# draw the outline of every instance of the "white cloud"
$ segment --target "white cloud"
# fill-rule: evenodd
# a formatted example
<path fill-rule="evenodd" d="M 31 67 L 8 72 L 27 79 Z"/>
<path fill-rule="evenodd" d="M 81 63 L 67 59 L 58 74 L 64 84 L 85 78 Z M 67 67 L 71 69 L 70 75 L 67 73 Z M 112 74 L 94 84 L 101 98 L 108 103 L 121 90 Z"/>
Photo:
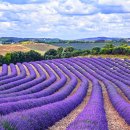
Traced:
<path fill-rule="evenodd" d="M 98 0 L 99 4 L 103 4 L 114 5 L 122 5 L 124 3 L 128 2 L 130 0 L 99 0 L 99 2 Z"/>
<path fill-rule="evenodd" d="M 42 32 L 47 32 L 51 31 L 51 28 L 47 27 L 41 27 L 40 29 L 39 27 L 37 31 Z"/>
<path fill-rule="evenodd" d="M 42 36 L 59 37 L 66 38 L 70 36 L 72 37 L 76 37 L 78 36 L 79 38 L 84 37 L 98 35 L 118 35 L 125 36 L 129 34 L 130 26 L 130 13 L 127 12 L 130 11 L 130 0 L 121 0 L 117 1 L 109 0 L 90 0 L 94 2 L 87 2 L 79 0 L 49 0 L 44 3 L 34 3 L 41 0 L 33 0 L 31 4 L 13 4 L 5 2 L 1 2 L 0 5 L 0 30 L 6 29 L 2 32 L 6 35 L 7 34 L 12 34 L 18 36 L 22 35 L 24 37 L 28 36 L 33 37 L 44 37 Z M 114 12 L 117 9 L 113 10 L 112 7 L 114 6 L 118 6 L 123 8 L 118 13 Z M 106 7 L 108 8 L 107 13 L 103 13 L 106 11 Z M 125 31 L 125 34 L 120 34 L 124 32 Z M 105 8 L 100 8 L 103 7 Z M 126 11 L 127 13 L 124 12 Z"/>
<path fill-rule="evenodd" d="M 2 17 L 4 13 L 2 12 L 0 12 L 0 17 Z"/>
<path fill-rule="evenodd" d="M 121 6 L 124 10 L 125 11 L 130 11 L 130 0 L 99 0 L 98 3 L 99 4 L 106 6 L 105 5 L 117 6 Z"/>
<path fill-rule="evenodd" d="M 6 29 L 11 27 L 15 25 L 14 24 L 10 22 L 0 22 L 0 31 L 2 29 Z"/>
<path fill-rule="evenodd" d="M 86 4 L 82 2 L 79 0 L 66 0 L 65 2 L 61 3 L 59 3 L 59 7 L 57 7 L 57 9 L 60 13 L 67 14 L 75 14 L 73 15 L 78 14 L 89 14 L 93 13 L 97 11 L 97 8 L 90 4 Z"/>

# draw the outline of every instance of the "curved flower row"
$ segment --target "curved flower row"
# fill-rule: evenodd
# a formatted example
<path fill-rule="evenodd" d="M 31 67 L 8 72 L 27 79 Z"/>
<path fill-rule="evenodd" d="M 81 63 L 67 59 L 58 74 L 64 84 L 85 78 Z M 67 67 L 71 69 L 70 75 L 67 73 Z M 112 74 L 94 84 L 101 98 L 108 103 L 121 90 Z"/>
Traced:
<path fill-rule="evenodd" d="M 79 63 L 78 66 L 76 63 L 78 62 L 72 61 L 74 62 L 70 62 L 66 60 L 65 60 L 64 64 L 66 64 L 66 63 L 71 65 L 72 66 L 77 70 L 83 74 L 89 79 L 91 80 L 92 84 L 92 93 L 90 99 L 88 103 L 84 109 L 80 114 L 70 125 L 71 126 L 68 126 L 67 130 L 77 130 L 81 129 L 94 130 L 108 130 L 106 117 L 104 107 L 102 91 L 101 87 L 97 79 L 95 78 L 91 75 L 90 74 L 86 75 L 86 71 L 83 70 L 81 71 L 80 67 L 83 68 L 83 65 Z"/>
<path fill-rule="evenodd" d="M 7 79 L 12 77 L 17 76 L 17 71 L 15 65 L 11 63 L 10 66 L 11 74 L 0 77 L 0 81 Z"/>
<path fill-rule="evenodd" d="M 0 73 L 0 77 L 4 76 L 8 74 L 8 66 L 5 64 L 3 64 L 2 67 L 2 72 Z"/>
<path fill-rule="evenodd" d="M 36 74 L 31 65 L 27 63 L 24 63 L 24 64 L 28 69 L 30 73 L 31 74 L 27 77 L 18 81 L 14 81 L 9 84 L 7 84 L 1 85 L 0 90 L 1 91 L 3 91 L 17 86 L 30 81 L 36 78 Z"/>
<path fill-rule="evenodd" d="M 26 90 L 22 89 L 24 90 L 20 92 L 23 94 L 23 95 L 20 96 L 20 94 L 18 97 L 17 93 L 14 93 L 13 96 L 7 97 L 6 98 L 4 94 L 3 98 L 1 98 L 0 103 L 9 102 L 18 101 L 32 98 L 40 96 L 39 97 L 44 93 L 39 94 L 41 93 L 36 94 L 36 93 L 35 94 L 35 95 L 32 93 L 36 92 L 38 92 L 46 88 L 56 81 L 56 77 L 54 73 L 46 66 L 44 65 L 46 64 L 40 63 L 41 66 L 46 69 L 50 76 L 50 78 L 46 80 L 45 81 L 40 83 L 41 84 L 37 84 L 33 86 L 33 84 L 30 84 L 32 81 L 31 82 L 27 82 L 26 85 L 26 86 L 29 85 L 29 84 L 33 87 L 28 87 L 30 88 L 29 91 L 30 94 L 28 95 L 24 95 L 26 93 L 23 93 L 29 90 Z M 43 73 L 43 77 L 41 78 L 45 77 L 46 79 L 46 77 Z M 26 84 L 21 84 L 21 86 L 24 85 Z M 31 89 L 33 90 L 31 93 Z M 15 87 L 16 89 L 18 88 L 16 87 Z M 32 80 L 34 81 L 36 80 Z M 8 94 L 7 96 L 9 96 Z"/>
<path fill-rule="evenodd" d="M 108 72 L 110 76 L 111 76 L 116 79 L 126 84 L 126 85 L 130 85 L 130 82 L 128 77 L 123 75 L 120 73 L 111 69 L 107 66 L 105 62 L 104 63 L 103 65 L 99 60 L 100 59 L 91 59 L 91 60 L 99 65 L 100 65 L 102 66 L 101 70 L 102 68 L 104 72 L 104 69 L 108 71 L 105 72 Z"/>
<path fill-rule="evenodd" d="M 17 65 L 20 71 L 20 75 L 18 75 L 14 77 L 0 81 L 0 85 L 7 84 L 11 82 L 19 80 L 26 77 L 26 72 L 22 64 L 20 63 L 15 64 Z"/>
<path fill-rule="evenodd" d="M 11 127 L 22 130 L 43 129 L 44 129 L 53 124 L 57 121 L 64 117 L 65 116 L 70 112 L 78 105 L 82 102 L 83 99 L 86 94 L 88 86 L 88 83 L 86 79 L 77 71 L 70 67 L 69 70 L 73 72 L 77 77 L 79 77 L 82 82 L 79 88 L 75 94 L 67 98 L 62 101 L 60 101 L 50 104 L 40 107 L 38 107 L 24 111 L 20 112 L 12 113 L 6 116 L 3 116 L 1 120 L 1 123 L 4 127 L 5 122 L 9 124 L 10 126 Z M 72 85 L 68 84 L 69 88 L 74 85 Z M 65 93 L 61 94 L 63 95 Z M 66 91 L 62 91 L 64 92 Z"/>
<path fill-rule="evenodd" d="M 110 72 L 105 69 L 102 68 L 104 67 L 99 67 L 101 66 L 94 62 L 93 63 L 91 62 L 92 63 L 87 65 L 95 70 L 94 71 L 105 77 L 105 78 L 109 80 L 115 84 L 121 89 L 128 99 L 130 99 L 130 90 L 128 86 L 122 82 L 114 78 L 112 75 L 110 77 Z M 89 61 L 86 59 L 83 60 L 85 61 L 81 61 L 81 58 L 80 60 L 83 64 L 86 60 L 87 64 Z M 101 70 L 103 71 L 100 71 Z"/>
<path fill-rule="evenodd" d="M 123 99 L 112 84 L 106 79 L 105 74 L 102 78 L 101 74 L 102 72 L 99 73 L 99 70 L 97 73 L 93 73 L 89 72 L 92 74 L 98 79 L 102 81 L 104 81 L 102 82 L 106 85 L 108 94 L 109 94 L 109 97 L 113 105 L 118 112 L 125 120 L 129 125 L 130 123 L 130 104 Z M 87 61 L 86 64 L 87 66 Z"/>
<path fill-rule="evenodd" d="M 124 78 L 127 78 L 128 81 L 130 78 L 129 79 L 130 74 L 127 73 L 127 68 L 126 70 L 123 66 L 116 63 L 110 60 L 112 59 L 108 58 L 105 58 L 107 59 L 100 58 L 99 61 L 100 61 L 104 64 L 108 66 L 115 71 L 119 72 L 121 76 L 122 75 L 126 77 Z"/>
<path fill-rule="evenodd" d="M 104 68 L 108 70 L 113 74 L 117 76 L 119 77 L 117 78 L 123 79 L 121 78 L 125 79 L 125 83 L 128 84 L 130 83 L 129 80 L 130 80 L 129 76 L 130 76 L 128 73 L 126 73 L 121 69 L 120 68 L 121 65 L 119 65 L 113 62 L 111 63 L 112 62 L 108 62 L 100 58 L 97 59 L 99 65 L 100 63 L 103 67 Z M 124 82 L 124 80 L 121 81 Z"/>
<path fill-rule="evenodd" d="M 58 121 L 66 116 L 78 106 L 83 100 L 87 93 L 88 88 L 89 84 L 89 79 L 92 84 L 92 91 L 88 102 L 83 110 L 67 128 L 67 130 L 104 130 L 108 130 L 108 126 L 105 112 L 104 107 L 103 91 L 100 82 L 102 81 L 106 87 L 111 102 L 114 107 L 120 115 L 125 120 L 127 124 L 130 124 L 130 106 L 129 102 L 122 97 L 116 88 L 115 85 L 123 92 L 128 99 L 130 99 L 130 89 L 128 85 L 130 84 L 129 79 L 130 73 L 129 60 L 122 61 L 122 60 L 117 59 L 89 58 L 70 58 L 68 59 L 58 59 L 52 60 L 31 62 L 17 63 L 16 65 L 10 64 L 11 73 L 8 73 L 8 66 L 4 64 L 2 67 L 2 71 L 0 74 L 0 124 L 0 130 L 12 129 L 23 130 L 44 130 L 53 125 Z M 19 73 L 17 72 L 19 69 Z M 123 68 L 126 67 L 126 69 Z"/>

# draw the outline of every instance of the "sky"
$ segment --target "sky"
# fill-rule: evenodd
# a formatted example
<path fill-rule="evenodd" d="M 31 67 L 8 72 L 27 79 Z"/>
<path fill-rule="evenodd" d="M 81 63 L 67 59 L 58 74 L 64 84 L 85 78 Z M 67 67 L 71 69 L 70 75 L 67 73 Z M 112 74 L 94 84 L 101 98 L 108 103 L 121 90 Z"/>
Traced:
<path fill-rule="evenodd" d="M 109 37 L 126 37 L 124 38 L 130 37 L 130 0 L 0 0 L 0 37 L 29 37 L 50 38 L 73 39 L 77 39 L 91 37 L 100 37 L 104 36 Z"/>

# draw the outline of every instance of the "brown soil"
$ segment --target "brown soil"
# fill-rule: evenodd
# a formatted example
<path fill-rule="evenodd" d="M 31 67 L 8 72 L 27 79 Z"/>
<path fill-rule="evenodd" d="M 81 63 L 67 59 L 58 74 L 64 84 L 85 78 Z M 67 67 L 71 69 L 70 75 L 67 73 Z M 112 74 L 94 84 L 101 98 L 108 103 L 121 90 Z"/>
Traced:
<path fill-rule="evenodd" d="M 36 78 L 40 77 L 40 75 L 36 68 L 31 64 L 30 64 L 33 68 L 36 74 Z"/>
<path fill-rule="evenodd" d="M 15 66 L 17 71 L 17 75 L 20 75 L 20 70 L 18 66 L 16 64 Z"/>
<path fill-rule="evenodd" d="M 56 72 L 48 65 L 46 63 L 46 66 L 50 68 L 50 70 L 54 73 L 57 78 L 55 82 L 59 80 L 60 78 Z"/>
<path fill-rule="evenodd" d="M 2 66 L 0 66 L 0 74 L 2 71 Z"/>
<path fill-rule="evenodd" d="M 79 80 L 75 75 L 73 75 L 77 78 L 78 82 L 76 86 L 73 91 L 72 91 L 68 97 L 73 95 L 78 89 L 80 86 L 81 82 L 80 78 Z M 64 73 L 59 67 L 54 64 L 52 65 L 54 65 L 63 72 L 63 73 L 67 78 L 66 86 L 68 83 L 69 85 L 70 80 L 69 76 Z M 59 91 L 64 87 L 60 88 L 57 92 Z M 65 66 L 64 65 L 64 67 L 65 67 Z"/>
<path fill-rule="evenodd" d="M 49 75 L 45 69 L 39 64 L 38 64 L 42 70 L 43 70 L 46 75 L 46 76 L 48 80 L 50 76 Z"/>
<path fill-rule="evenodd" d="M 27 76 L 30 76 L 30 73 L 27 67 L 23 64 L 24 67 L 26 72 Z"/>
<path fill-rule="evenodd" d="M 47 129 L 49 130 L 66 130 L 67 126 L 72 122 L 73 122 L 76 117 L 82 112 L 86 105 L 90 97 L 92 89 L 92 85 L 90 83 L 87 94 L 81 104 L 76 108 L 69 114 L 67 115 L 69 116 L 67 116 L 59 121 L 60 122 L 54 123 L 56 124 L 51 127 Z"/>
<path fill-rule="evenodd" d="M 30 50 L 30 49 L 22 45 L 18 44 L 14 44 L 12 45 L 0 45 L 0 55 L 5 55 L 7 53 L 19 51 L 26 52 Z"/>
<path fill-rule="evenodd" d="M 113 82 L 113 84 L 119 93 L 122 97 L 123 98 L 124 98 L 126 102 L 130 103 L 130 101 L 121 90 L 119 87 L 117 87 Z"/>
<path fill-rule="evenodd" d="M 56 91 L 56 93 L 62 90 L 63 89 L 65 89 L 63 88 L 67 86 L 65 85 L 68 85 L 70 81 L 70 77 L 69 79 L 68 75 L 65 74 L 59 67 L 54 64 L 52 65 L 55 65 L 57 68 L 58 69 L 66 76 L 67 80 L 64 86 L 61 87 L 61 88 Z"/>
<path fill-rule="evenodd" d="M 11 74 L 11 69 L 9 64 L 8 67 L 8 75 Z"/>
<path fill-rule="evenodd" d="M 109 99 L 109 97 L 105 87 L 104 84 L 101 84 L 102 88 L 104 89 L 103 93 L 104 101 L 104 105 L 107 119 L 108 123 L 108 126 L 109 130 L 130 130 L 130 127 L 121 116 L 120 116 L 111 103 Z"/>
<path fill-rule="evenodd" d="M 51 49 L 56 49 L 60 48 L 56 46 L 43 43 L 32 43 L 30 44 L 24 44 L 23 46 L 28 48 L 32 50 L 36 50 L 43 54 L 47 51 Z"/>
<path fill-rule="evenodd" d="M 58 78 L 56 80 L 52 85 L 56 83 L 56 82 L 60 80 L 60 78 L 56 72 L 48 65 L 46 64 L 53 72 L 56 76 Z M 66 87 L 65 86 L 67 83 L 66 81 L 65 85 L 63 86 L 59 89 L 55 92 L 53 94 L 58 92 L 64 88 L 62 87 Z M 45 89 L 49 89 L 47 88 L 49 87 L 45 88 Z M 49 88 L 51 86 L 50 84 Z M 57 66 L 57 68 L 58 68 L 58 67 Z"/>
<path fill-rule="evenodd" d="M 67 97 L 71 96 L 76 93 L 76 92 L 80 86 L 81 82 L 82 81 L 78 79 L 78 82 L 76 86 L 69 96 Z"/>
<path fill-rule="evenodd" d="M 56 65 L 52 63 L 54 65 L 67 77 L 67 82 L 66 83 L 67 85 L 70 81 L 70 79 L 68 75 L 63 72 L 63 70 L 62 70 Z M 64 67 L 65 67 L 65 66 L 64 65 Z"/>

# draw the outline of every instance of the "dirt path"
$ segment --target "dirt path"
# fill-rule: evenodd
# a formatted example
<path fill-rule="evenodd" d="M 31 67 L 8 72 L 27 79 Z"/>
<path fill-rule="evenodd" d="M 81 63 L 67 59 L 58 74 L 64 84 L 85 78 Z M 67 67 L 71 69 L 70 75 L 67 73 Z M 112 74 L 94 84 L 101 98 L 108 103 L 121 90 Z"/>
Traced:
<path fill-rule="evenodd" d="M 115 87 L 118 92 L 122 97 L 123 98 L 124 98 L 126 102 L 130 103 L 130 101 L 125 95 L 119 87 L 118 87 L 113 83 L 112 83 Z"/>
<path fill-rule="evenodd" d="M 46 80 L 50 78 L 50 77 L 46 70 L 39 64 L 38 64 L 40 67 L 44 72 L 47 78 Z"/>
<path fill-rule="evenodd" d="M 40 76 L 40 75 L 36 68 L 34 67 L 36 66 L 31 65 L 33 64 L 30 64 L 34 70 L 36 74 L 36 78 L 39 78 Z"/>
<path fill-rule="evenodd" d="M 2 71 L 2 66 L 0 66 L 0 74 Z"/>
<path fill-rule="evenodd" d="M 89 86 L 87 94 L 81 104 L 76 108 L 69 114 L 67 115 L 69 116 L 67 116 L 58 122 L 54 123 L 56 124 L 46 130 L 66 130 L 67 126 L 73 121 L 74 121 L 75 118 L 82 112 L 86 105 L 90 97 L 92 89 L 92 85 L 89 81 Z"/>
<path fill-rule="evenodd" d="M 56 65 L 57 64 L 51 63 L 56 67 L 66 76 L 67 80 L 66 84 L 68 84 L 70 81 L 70 79 L 68 75 L 64 73 L 65 72 Z"/>
<path fill-rule="evenodd" d="M 130 130 L 130 127 L 125 121 L 118 113 L 112 105 L 109 99 L 109 97 L 105 87 L 103 83 L 101 83 L 101 85 L 103 89 L 104 104 L 106 115 L 108 123 L 108 126 L 109 130 Z"/>
<path fill-rule="evenodd" d="M 18 66 L 16 64 L 15 66 L 17 71 L 17 75 L 20 75 L 20 70 Z"/>
<path fill-rule="evenodd" d="M 76 94 L 76 92 L 80 86 L 81 82 L 78 78 L 78 82 L 76 86 L 69 96 L 68 97 L 73 95 L 75 92 Z"/>
<path fill-rule="evenodd" d="M 78 89 L 80 87 L 81 81 L 82 80 L 78 79 L 74 74 L 75 78 L 77 78 L 78 82 L 76 86 L 73 91 L 72 91 L 68 97 L 73 95 Z M 69 85 L 70 80 L 69 76 L 64 73 L 59 67 L 54 64 L 52 65 L 54 65 L 63 72 L 63 73 L 67 78 L 66 86 L 68 83 Z M 62 89 L 63 89 L 63 87 L 59 89 L 57 92 L 61 90 Z M 69 71 L 65 66 L 64 67 Z M 72 72 L 71 71 L 71 73 L 72 73 Z"/>
<path fill-rule="evenodd" d="M 23 64 L 23 66 L 25 69 L 27 76 L 30 76 L 30 73 L 27 67 Z"/>
<path fill-rule="evenodd" d="M 8 67 L 8 75 L 11 74 L 11 68 L 9 64 Z"/>
<path fill-rule="evenodd" d="M 48 67 L 49 67 L 50 70 L 55 74 L 56 78 L 57 78 L 55 82 L 58 82 L 56 81 L 60 80 L 60 78 L 56 72 L 51 68 L 52 67 L 47 64 L 44 64 Z"/>

